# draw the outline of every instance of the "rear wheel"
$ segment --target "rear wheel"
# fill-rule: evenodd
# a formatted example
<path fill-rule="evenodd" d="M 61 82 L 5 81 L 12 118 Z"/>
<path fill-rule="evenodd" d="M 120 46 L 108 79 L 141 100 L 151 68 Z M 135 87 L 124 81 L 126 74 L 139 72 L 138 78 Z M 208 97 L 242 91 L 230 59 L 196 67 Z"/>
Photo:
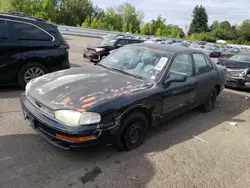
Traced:
<path fill-rule="evenodd" d="M 124 119 L 122 124 L 119 130 L 117 138 L 116 148 L 120 151 L 125 151 L 132 150 L 138 147 L 142 144 L 147 133 L 148 127 L 148 121 L 146 117 L 141 113 L 137 112 L 128 116 Z"/>
<path fill-rule="evenodd" d="M 199 108 L 199 110 L 205 112 L 209 112 L 213 110 L 215 106 L 217 97 L 218 96 L 218 92 L 216 88 L 214 88 L 206 100 L 204 104 L 202 104 Z"/>
<path fill-rule="evenodd" d="M 25 88 L 26 84 L 30 81 L 35 78 L 43 75 L 49 72 L 48 71 L 43 65 L 42 65 L 38 63 L 30 63 L 28 64 L 23 66 L 20 70 L 18 74 L 18 84 L 23 88 Z"/>

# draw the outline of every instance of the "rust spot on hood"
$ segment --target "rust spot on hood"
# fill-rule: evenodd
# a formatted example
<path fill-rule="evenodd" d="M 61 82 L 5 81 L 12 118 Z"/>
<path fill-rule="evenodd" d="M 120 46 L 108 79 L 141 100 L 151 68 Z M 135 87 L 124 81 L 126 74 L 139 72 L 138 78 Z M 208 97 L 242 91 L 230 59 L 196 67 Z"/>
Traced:
<path fill-rule="evenodd" d="M 63 94 L 59 94 L 56 98 L 57 99 L 63 96 L 65 94 L 61 93 Z"/>
<path fill-rule="evenodd" d="M 89 103 L 82 105 L 82 107 L 83 109 L 92 107 L 92 106 L 96 104 L 96 102 L 91 102 L 93 103 Z"/>
<path fill-rule="evenodd" d="M 97 99 L 96 98 L 95 96 L 87 98 L 81 101 L 84 103 L 87 103 L 92 101 Z"/>
<path fill-rule="evenodd" d="M 81 101 L 86 97 L 82 97 L 78 100 Z"/>
<path fill-rule="evenodd" d="M 69 97 L 65 99 L 61 102 L 64 104 L 66 104 L 70 102 L 71 100 L 71 98 Z"/>

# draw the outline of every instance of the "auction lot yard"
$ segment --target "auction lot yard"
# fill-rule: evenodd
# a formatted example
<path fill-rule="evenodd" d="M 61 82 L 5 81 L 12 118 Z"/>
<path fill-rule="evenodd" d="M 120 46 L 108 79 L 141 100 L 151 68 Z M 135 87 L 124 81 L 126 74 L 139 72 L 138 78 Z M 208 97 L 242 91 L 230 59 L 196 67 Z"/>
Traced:
<path fill-rule="evenodd" d="M 178 117 L 155 129 L 151 130 L 143 145 L 139 148 L 130 152 L 118 152 L 111 147 L 87 148 L 75 152 L 61 150 L 48 143 L 38 135 L 33 130 L 24 119 L 19 103 L 19 95 L 23 91 L 16 86 L 0 87 L 0 187 L 9 187 L 38 188 L 42 187 L 51 188 L 60 187 L 99 188 L 103 187 L 126 188 L 139 188 L 143 187 L 162 188 L 172 187 L 181 188 L 213 188 L 218 187 L 241 188 L 250 188 L 250 92 L 226 89 L 221 93 L 214 111 L 206 114 L 194 110 Z M 87 44 L 96 43 L 99 39 L 65 36 L 71 46 L 70 55 L 70 60 L 74 67 L 89 64 L 88 60 L 83 60 L 82 53 Z"/>

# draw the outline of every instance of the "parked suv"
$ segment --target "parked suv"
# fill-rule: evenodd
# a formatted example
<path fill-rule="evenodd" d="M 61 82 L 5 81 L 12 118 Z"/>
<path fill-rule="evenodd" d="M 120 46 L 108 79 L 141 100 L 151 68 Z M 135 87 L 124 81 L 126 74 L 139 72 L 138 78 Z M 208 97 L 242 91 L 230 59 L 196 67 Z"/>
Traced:
<path fill-rule="evenodd" d="M 97 62 L 108 55 L 114 50 L 128 44 L 140 43 L 144 42 L 143 40 L 132 38 L 134 37 L 119 35 L 117 36 L 111 36 L 103 37 L 103 39 L 99 44 L 95 45 L 88 45 L 86 49 L 84 50 L 83 57 L 95 62 Z"/>
<path fill-rule="evenodd" d="M 24 88 L 27 83 L 32 79 L 50 72 L 70 68 L 68 57 L 68 53 L 69 47 L 58 30 L 57 26 L 40 19 L 17 15 L 0 13 L 0 85 L 18 84 Z"/>

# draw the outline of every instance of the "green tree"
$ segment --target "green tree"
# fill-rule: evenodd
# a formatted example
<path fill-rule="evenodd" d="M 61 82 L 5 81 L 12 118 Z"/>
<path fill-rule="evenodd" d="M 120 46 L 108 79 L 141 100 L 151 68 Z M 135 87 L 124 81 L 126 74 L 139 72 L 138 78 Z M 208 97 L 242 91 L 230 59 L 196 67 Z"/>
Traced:
<path fill-rule="evenodd" d="M 161 28 L 157 28 L 155 35 L 158 36 L 162 36 L 162 29 Z"/>
<path fill-rule="evenodd" d="M 222 21 L 219 25 L 219 27 L 225 30 L 226 30 L 230 31 L 232 27 L 231 28 L 231 24 L 227 21 Z"/>
<path fill-rule="evenodd" d="M 166 19 L 161 17 L 162 16 L 158 16 L 156 20 L 153 19 L 151 22 L 152 33 L 156 34 L 154 33 L 156 33 L 158 28 L 164 29 L 165 25 Z"/>
<path fill-rule="evenodd" d="M 210 30 L 215 30 L 213 29 L 219 28 L 220 24 L 219 21 L 215 20 L 210 27 Z"/>
<path fill-rule="evenodd" d="M 82 24 L 83 29 L 84 28 L 86 28 L 90 27 L 91 23 L 90 17 L 88 16 Z"/>
<path fill-rule="evenodd" d="M 146 35 L 152 35 L 152 29 L 150 23 L 146 23 L 144 26 L 143 28 L 142 26 L 141 33 L 141 34 Z"/>
<path fill-rule="evenodd" d="M 108 25 L 112 25 L 113 29 L 117 31 L 122 31 L 123 22 L 122 17 L 122 16 L 118 14 L 115 8 L 107 8 L 106 12 L 105 13 L 104 20 Z"/>
<path fill-rule="evenodd" d="M 78 24 L 82 24 L 87 17 L 89 16 L 91 17 L 94 11 L 94 9 L 91 1 L 89 0 L 60 0 L 60 2 L 57 7 L 56 15 L 56 23 L 61 24 L 76 26 Z"/>
<path fill-rule="evenodd" d="M 249 41 L 250 41 L 250 20 L 246 20 L 240 25 L 239 29 L 239 33 L 242 38 L 243 39 Z"/>
<path fill-rule="evenodd" d="M 123 32 L 130 31 L 131 33 L 135 33 L 136 31 L 140 31 L 140 27 L 143 17 L 143 13 L 141 11 L 137 11 L 135 7 L 128 3 L 124 3 L 119 6 L 118 6 L 117 10 L 118 14 L 122 16 L 122 20 L 123 24 L 122 28 Z"/>
<path fill-rule="evenodd" d="M 207 32 L 208 30 L 208 17 L 207 13 L 205 9 L 202 5 L 198 6 L 198 5 L 194 8 L 193 12 L 193 16 L 192 14 L 193 19 L 190 25 L 190 27 L 188 33 L 189 35 L 195 33 Z"/>

